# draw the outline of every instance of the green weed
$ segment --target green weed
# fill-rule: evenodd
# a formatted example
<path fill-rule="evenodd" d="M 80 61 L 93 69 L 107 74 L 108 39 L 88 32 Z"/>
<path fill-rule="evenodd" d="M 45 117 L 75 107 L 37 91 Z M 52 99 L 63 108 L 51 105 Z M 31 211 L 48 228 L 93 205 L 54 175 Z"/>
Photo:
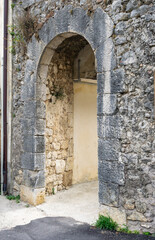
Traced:
<path fill-rule="evenodd" d="M 20 196 L 19 195 L 17 196 L 10 195 L 6 195 L 6 198 L 9 200 L 15 200 L 17 202 L 15 203 L 20 203 Z"/>
<path fill-rule="evenodd" d="M 106 230 L 116 230 L 118 226 L 118 224 L 109 217 L 107 217 L 102 215 L 101 214 L 95 224 L 95 227 Z"/>
<path fill-rule="evenodd" d="M 146 235 L 150 236 L 152 234 L 149 232 L 143 232 L 144 235 Z"/>

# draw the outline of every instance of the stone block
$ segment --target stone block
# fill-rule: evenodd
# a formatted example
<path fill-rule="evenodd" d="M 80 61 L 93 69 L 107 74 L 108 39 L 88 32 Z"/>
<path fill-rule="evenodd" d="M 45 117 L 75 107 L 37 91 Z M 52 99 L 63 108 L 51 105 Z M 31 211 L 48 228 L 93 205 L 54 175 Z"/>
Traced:
<path fill-rule="evenodd" d="M 111 72 L 111 93 L 121 93 L 125 91 L 124 80 L 125 76 L 124 69 L 120 68 L 120 69 L 115 70 Z"/>
<path fill-rule="evenodd" d="M 41 119 L 45 119 L 46 117 L 46 106 L 44 102 L 42 101 L 36 101 L 36 112 L 35 110 L 36 114 L 36 116 L 39 120 L 39 117 Z"/>
<path fill-rule="evenodd" d="M 25 101 L 24 104 L 24 118 L 31 118 L 29 119 L 35 118 L 36 106 L 36 102 L 34 101 Z"/>
<path fill-rule="evenodd" d="M 45 137 L 43 136 L 36 136 L 34 137 L 35 143 L 34 148 L 34 152 L 40 153 L 44 153 L 45 151 Z"/>
<path fill-rule="evenodd" d="M 98 134 L 99 138 L 110 138 L 114 139 L 115 138 L 119 138 L 120 136 L 120 119 L 119 115 L 115 115 L 111 116 L 99 116 L 98 119 Z"/>
<path fill-rule="evenodd" d="M 30 75 L 26 74 L 26 78 L 30 79 L 28 80 L 30 81 L 25 80 L 23 86 L 22 84 L 21 93 L 21 97 L 22 101 L 27 101 L 33 99 L 34 99 L 35 94 L 35 90 L 36 86 L 34 78 L 35 77 L 34 74 Z"/>
<path fill-rule="evenodd" d="M 67 39 L 66 35 L 67 33 L 63 34 L 61 34 L 57 36 L 53 39 L 52 40 L 48 45 L 48 48 L 51 48 L 52 50 L 56 50 L 59 45 L 65 40 L 65 36 Z M 75 34 L 69 33 L 68 32 L 68 37 L 70 37 Z"/>
<path fill-rule="evenodd" d="M 65 187 L 73 185 L 72 184 L 72 171 L 67 171 L 69 172 L 64 172 L 63 177 L 63 184 Z"/>
<path fill-rule="evenodd" d="M 127 65 L 132 64 L 137 62 L 137 58 L 135 53 L 133 51 L 129 51 L 125 53 L 124 53 L 121 60 L 121 65 Z"/>
<path fill-rule="evenodd" d="M 125 92 L 124 77 L 124 71 L 121 67 L 121 69 L 119 69 L 102 73 L 97 74 L 98 88 L 98 94 L 102 95 L 105 94 L 116 93 L 120 93 Z"/>
<path fill-rule="evenodd" d="M 35 132 L 34 130 L 35 136 L 40 135 L 44 135 L 45 133 L 46 124 L 46 120 L 42 119 L 36 119 L 35 122 Z"/>
<path fill-rule="evenodd" d="M 99 168 L 98 170 L 100 182 L 101 181 L 114 183 L 120 185 L 124 185 L 124 164 L 119 162 L 111 162 L 103 161 L 99 161 Z"/>
<path fill-rule="evenodd" d="M 23 119 L 22 118 L 21 123 L 22 131 L 23 135 L 44 135 L 45 131 L 46 121 L 43 119 L 34 119 L 36 118 L 29 119 L 25 119 L 27 118 Z"/>
<path fill-rule="evenodd" d="M 34 118 L 30 119 L 25 119 L 27 118 L 21 120 L 21 124 L 22 134 L 25 135 L 34 135 L 35 127 L 35 119 Z"/>
<path fill-rule="evenodd" d="M 147 209 L 146 203 L 138 201 L 137 200 L 135 206 L 136 204 L 136 210 L 141 213 L 145 213 Z"/>
<path fill-rule="evenodd" d="M 24 136 L 23 137 L 23 147 L 25 152 L 33 153 L 34 151 L 34 147 L 35 149 L 34 144 L 35 146 L 34 140 L 34 136 L 32 135 L 26 135 Z"/>
<path fill-rule="evenodd" d="M 117 96 L 114 94 L 106 94 L 104 95 L 98 95 L 97 100 L 97 104 L 98 102 L 97 107 L 98 107 L 97 111 L 98 111 L 98 115 L 103 114 L 108 114 L 110 115 L 115 113 L 117 106 Z"/>
<path fill-rule="evenodd" d="M 86 12 L 86 11 L 81 8 L 72 8 L 74 9 L 70 10 L 70 19 L 71 19 L 70 21 L 69 30 L 74 32 L 81 33 L 83 34 L 88 26 L 90 19 Z"/>
<path fill-rule="evenodd" d="M 54 19 L 52 18 L 50 18 L 43 26 L 39 32 L 39 37 L 46 45 L 57 35 L 56 32 L 56 24 Z"/>
<path fill-rule="evenodd" d="M 45 201 L 45 189 L 43 188 L 35 189 L 27 187 L 28 186 L 21 185 L 20 188 L 20 197 L 22 201 L 27 202 L 30 204 L 35 206 L 41 204 Z"/>
<path fill-rule="evenodd" d="M 108 217 L 109 216 L 115 221 L 122 227 L 125 227 L 122 225 L 126 225 L 127 221 L 126 223 L 126 214 L 124 210 L 119 208 L 106 206 L 102 205 L 100 205 L 99 210 L 99 214 L 103 215 Z"/>
<path fill-rule="evenodd" d="M 57 174 L 62 173 L 64 172 L 65 168 L 65 161 L 63 160 L 56 160 L 56 172 Z"/>
<path fill-rule="evenodd" d="M 57 34 L 65 32 L 68 32 L 69 30 L 70 21 L 71 17 L 72 5 L 67 5 L 62 9 L 60 10 L 62 11 L 57 11 L 54 17 L 55 21 L 56 29 Z"/>
<path fill-rule="evenodd" d="M 46 82 L 48 70 L 48 66 L 46 65 L 40 65 L 38 69 L 38 76 L 36 82 L 37 80 L 37 84 L 41 84 Z"/>
<path fill-rule="evenodd" d="M 92 47 L 94 49 L 98 48 L 100 44 L 107 40 L 112 35 L 113 29 L 113 23 L 109 16 L 100 8 L 97 8 L 94 13 L 92 20 L 90 16 L 89 24 L 86 30 L 85 34 L 86 40 L 87 38 Z"/>
<path fill-rule="evenodd" d="M 126 29 L 126 25 L 124 21 L 122 21 L 118 23 L 115 28 L 115 34 L 118 35 L 124 35 L 124 33 Z"/>
<path fill-rule="evenodd" d="M 21 167 L 28 170 L 44 170 L 45 156 L 45 154 L 39 153 L 23 153 L 21 157 Z"/>
<path fill-rule="evenodd" d="M 115 206 L 117 207 L 119 203 L 118 201 L 119 193 L 119 188 L 118 184 L 116 184 L 108 182 L 103 182 L 102 179 L 101 180 L 99 175 L 99 200 L 100 204 L 103 204 L 111 206 Z"/>
<path fill-rule="evenodd" d="M 121 45 L 125 43 L 127 43 L 127 41 L 126 37 L 122 36 L 117 36 L 115 39 L 115 45 Z"/>
<path fill-rule="evenodd" d="M 24 150 L 25 152 L 36 153 L 36 152 L 39 153 L 44 153 L 45 151 L 45 140 L 44 136 L 37 136 L 29 135 L 25 135 L 23 138 L 24 146 Z"/>
<path fill-rule="evenodd" d="M 35 94 L 36 100 L 39 100 L 46 101 L 46 85 L 43 83 L 41 83 L 39 84 L 34 85 L 37 87 L 35 87 L 36 93 L 35 91 L 36 96 Z"/>
<path fill-rule="evenodd" d="M 43 170 L 39 171 L 33 171 L 27 170 L 23 170 L 23 182 L 25 186 L 32 188 L 44 188 L 45 186 L 45 174 Z"/>
<path fill-rule="evenodd" d="M 40 60 L 40 58 L 46 45 L 43 41 L 38 41 L 35 37 L 35 35 L 33 35 L 27 46 L 27 57 L 28 55 L 29 59 L 34 60 L 34 63 L 36 67 L 37 67 Z"/>
<path fill-rule="evenodd" d="M 120 147 L 120 143 L 118 139 L 108 139 L 110 140 L 99 139 L 98 142 L 98 154 L 99 160 L 112 160 L 117 161 L 119 157 Z"/>
<path fill-rule="evenodd" d="M 40 63 L 41 64 L 45 65 L 49 65 L 53 56 L 55 51 L 48 47 L 46 47 L 41 58 Z"/>
<path fill-rule="evenodd" d="M 95 53 L 96 57 L 97 65 L 97 73 L 102 73 L 104 71 L 109 71 L 113 70 L 116 66 L 116 58 L 114 52 L 114 47 L 113 42 L 111 38 L 109 38 L 104 42 L 100 44 L 98 48 L 97 48 Z"/>
<path fill-rule="evenodd" d="M 137 221 L 147 222 L 147 219 L 146 218 L 142 213 L 134 211 L 135 212 L 133 212 L 128 216 L 127 217 L 128 220 Z"/>

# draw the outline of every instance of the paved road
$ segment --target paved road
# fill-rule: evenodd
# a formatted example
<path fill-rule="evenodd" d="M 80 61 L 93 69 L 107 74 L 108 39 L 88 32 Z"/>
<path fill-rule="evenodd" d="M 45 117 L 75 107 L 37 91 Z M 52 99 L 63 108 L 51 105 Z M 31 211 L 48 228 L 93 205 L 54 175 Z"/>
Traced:
<path fill-rule="evenodd" d="M 43 218 L 31 221 L 29 224 L 22 226 L 18 226 L 10 230 L 5 230 L 0 232 L 0 240 L 149 240 L 153 239 L 155 240 L 155 238 L 142 235 L 137 235 L 129 234 L 131 235 L 122 234 L 118 234 L 106 231 L 102 231 L 95 229 L 88 224 L 84 224 L 80 222 L 78 222 L 71 218 L 59 217 L 46 217 L 44 218 Z"/>

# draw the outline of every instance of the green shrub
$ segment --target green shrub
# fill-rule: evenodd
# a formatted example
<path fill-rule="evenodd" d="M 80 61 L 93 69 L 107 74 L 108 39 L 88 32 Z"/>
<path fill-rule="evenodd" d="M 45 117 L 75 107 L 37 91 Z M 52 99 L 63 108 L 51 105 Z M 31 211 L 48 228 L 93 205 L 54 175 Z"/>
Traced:
<path fill-rule="evenodd" d="M 99 217 L 95 224 L 96 227 L 101 229 L 110 230 L 116 230 L 118 226 L 118 224 L 109 217 L 103 216 L 104 215 L 99 215 Z"/>

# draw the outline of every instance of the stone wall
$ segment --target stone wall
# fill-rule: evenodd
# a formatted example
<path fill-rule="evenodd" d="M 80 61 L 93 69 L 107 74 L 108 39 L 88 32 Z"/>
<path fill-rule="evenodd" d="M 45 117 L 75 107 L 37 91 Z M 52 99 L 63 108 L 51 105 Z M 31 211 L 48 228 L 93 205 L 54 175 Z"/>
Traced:
<path fill-rule="evenodd" d="M 99 199 L 101 205 L 102 211 L 110 213 L 113 218 L 122 218 L 129 228 L 153 232 L 155 228 L 154 201 L 155 184 L 154 179 L 155 170 L 154 166 L 155 158 L 154 123 L 153 100 L 154 96 L 153 89 L 153 79 L 155 48 L 154 36 L 155 22 L 154 14 L 155 8 L 154 1 L 150 0 L 137 1 L 131 0 L 127 1 L 123 0 L 108 1 L 96 0 L 92 1 L 70 1 L 70 15 L 74 20 L 79 19 L 76 15 L 76 10 L 74 19 L 74 12 L 75 7 L 80 7 L 77 9 L 84 9 L 83 18 L 87 23 L 87 29 L 90 31 L 84 32 L 82 26 L 79 32 L 86 36 L 91 35 L 94 30 L 99 34 L 89 38 L 93 47 L 100 45 L 105 35 L 109 36 L 106 44 L 102 46 L 104 49 L 104 54 L 98 56 L 102 49 L 98 48 L 94 50 L 96 55 L 98 86 L 98 126 L 99 148 L 99 180 L 100 184 Z M 33 79 L 36 66 L 33 68 L 33 64 L 34 58 L 39 58 L 37 50 L 34 57 L 30 50 L 31 40 L 29 41 L 27 53 L 23 54 L 22 47 L 16 49 L 16 54 L 13 58 L 13 108 L 12 131 L 12 177 L 14 185 L 14 191 L 19 191 L 22 180 L 21 157 L 23 150 L 22 140 L 25 133 L 21 126 L 23 119 L 24 94 L 21 90 L 24 81 L 26 68 L 26 74 Z M 38 25 L 35 29 L 35 46 L 39 46 L 47 42 L 48 37 L 44 36 L 45 30 L 38 31 L 43 27 L 48 30 L 46 23 L 55 16 L 55 23 L 58 28 L 63 28 L 63 24 L 66 26 L 68 19 L 62 23 L 59 18 L 64 19 L 66 12 L 61 12 L 69 1 L 49 1 L 29 0 L 15 6 L 13 13 L 14 24 L 17 22 L 17 14 L 22 15 L 25 11 L 29 11 L 37 20 Z M 108 17 L 114 22 L 107 25 L 102 24 L 102 14 L 98 8 L 102 8 Z M 72 21 L 72 28 L 76 27 L 77 21 Z M 108 54 L 114 57 L 111 59 L 105 58 Z M 114 28 L 108 32 L 106 26 Z M 54 105 L 48 101 L 46 106 Z M 31 108 L 26 111 L 31 115 Z M 41 39 L 42 40 L 38 40 L 38 32 Z M 59 104 L 59 99 L 55 104 Z M 54 147 L 53 142 L 50 146 Z"/>
<path fill-rule="evenodd" d="M 73 157 L 73 88 L 72 69 L 72 65 L 69 58 L 66 57 L 65 54 L 60 52 L 55 54 L 49 67 L 47 80 L 46 84 L 47 88 L 46 97 L 47 95 L 46 106 L 46 192 L 50 194 L 54 191 L 54 193 L 72 184 Z"/>

